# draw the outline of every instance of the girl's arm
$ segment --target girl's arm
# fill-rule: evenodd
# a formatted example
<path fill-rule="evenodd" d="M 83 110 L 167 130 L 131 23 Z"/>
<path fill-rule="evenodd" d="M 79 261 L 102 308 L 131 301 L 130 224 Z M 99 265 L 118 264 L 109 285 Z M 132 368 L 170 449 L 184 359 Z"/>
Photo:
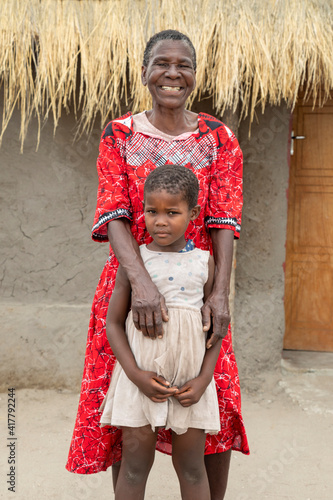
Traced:
<path fill-rule="evenodd" d="M 167 310 L 164 298 L 159 292 L 145 268 L 140 254 L 139 247 L 131 232 L 129 222 L 124 218 L 109 221 L 108 228 L 108 237 L 112 248 L 118 261 L 122 267 L 130 283 L 132 291 L 132 310 L 135 327 L 145 335 L 151 338 L 162 337 L 163 333 L 162 325 L 163 321 L 168 321 Z"/>
<path fill-rule="evenodd" d="M 198 402 L 209 384 L 211 382 L 221 346 L 222 339 L 219 339 L 213 346 L 206 350 L 200 373 L 196 378 L 185 383 L 178 391 L 175 396 L 183 407 L 188 407 Z M 208 278 L 204 288 L 204 300 L 209 297 L 213 288 L 215 268 L 214 260 L 212 256 L 210 256 L 208 264 L 209 267 Z M 204 331 L 208 331 L 208 327 L 204 326 Z"/>
<path fill-rule="evenodd" d="M 153 372 L 142 370 L 138 367 L 136 361 L 129 345 L 125 329 L 125 323 L 130 305 L 131 289 L 129 281 L 123 268 L 119 266 L 116 279 L 115 287 L 109 303 L 106 321 L 106 333 L 110 346 L 118 361 L 121 365 L 127 376 L 145 395 L 155 402 L 161 402 L 166 401 L 168 397 L 174 394 L 175 389 L 167 388 L 170 384 Z"/>

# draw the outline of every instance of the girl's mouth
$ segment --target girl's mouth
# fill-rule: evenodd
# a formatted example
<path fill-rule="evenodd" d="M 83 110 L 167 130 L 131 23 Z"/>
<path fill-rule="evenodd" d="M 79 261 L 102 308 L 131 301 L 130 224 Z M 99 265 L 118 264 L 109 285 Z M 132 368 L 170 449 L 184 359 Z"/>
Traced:
<path fill-rule="evenodd" d="M 157 232 L 154 234 L 158 237 L 164 237 L 168 236 L 168 233 L 166 232 Z"/>

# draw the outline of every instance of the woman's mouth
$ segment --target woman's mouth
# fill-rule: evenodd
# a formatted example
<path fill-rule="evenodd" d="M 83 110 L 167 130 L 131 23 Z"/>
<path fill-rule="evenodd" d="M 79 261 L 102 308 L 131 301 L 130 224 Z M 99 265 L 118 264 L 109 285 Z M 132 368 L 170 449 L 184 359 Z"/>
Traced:
<path fill-rule="evenodd" d="M 161 89 L 167 91 L 173 91 L 173 92 L 177 91 L 181 91 L 182 89 L 182 87 L 178 87 L 166 86 L 161 86 Z"/>

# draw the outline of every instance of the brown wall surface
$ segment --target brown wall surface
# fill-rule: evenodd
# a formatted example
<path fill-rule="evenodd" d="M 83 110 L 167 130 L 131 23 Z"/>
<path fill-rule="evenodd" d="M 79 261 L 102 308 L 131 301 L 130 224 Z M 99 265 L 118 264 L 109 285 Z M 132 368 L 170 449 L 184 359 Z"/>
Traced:
<path fill-rule="evenodd" d="M 90 232 L 95 208 L 97 183 L 96 164 L 100 130 L 95 128 L 88 142 L 84 138 L 74 143 L 75 124 L 73 115 L 63 115 L 55 135 L 51 118 L 43 127 L 39 149 L 36 153 L 36 124 L 31 123 L 22 155 L 20 151 L 19 129 L 20 117 L 16 110 L 5 134 L 0 152 L 1 216 L 1 297 L 0 306 L 2 347 L 0 357 L 0 378 L 3 387 L 50 387 L 78 390 L 81 379 L 90 307 L 99 276 L 108 253 L 108 245 L 92 242 Z M 282 106 L 278 108 L 268 108 L 257 124 L 252 125 L 251 141 L 248 140 L 248 122 L 241 123 L 239 135 L 245 158 L 244 178 L 245 200 L 242 233 L 237 248 L 235 333 L 235 346 L 241 377 L 246 384 L 253 374 L 270 367 L 275 368 L 280 358 L 284 324 L 283 313 L 283 270 L 286 223 L 286 191 L 288 178 L 287 145 L 289 112 Z M 196 108 L 212 114 L 210 100 Z"/>
<path fill-rule="evenodd" d="M 284 104 L 278 107 L 268 107 L 263 115 L 258 112 L 257 119 L 251 126 L 251 138 L 248 137 L 249 127 L 247 120 L 240 125 L 239 137 L 244 156 L 244 204 L 241 236 L 238 243 L 237 254 L 235 309 L 235 328 L 234 343 L 241 380 L 245 386 L 255 388 L 260 386 L 260 375 L 266 370 L 276 370 L 280 364 L 284 331 L 284 272 L 287 211 L 287 193 L 289 177 L 288 156 L 288 145 L 290 112 Z"/>
<path fill-rule="evenodd" d="M 1 299 L 0 306 L 2 347 L 0 357 L 0 378 L 3 387 L 41 387 L 78 388 L 82 374 L 85 346 L 91 303 L 101 270 L 108 254 L 108 245 L 95 243 L 91 240 L 90 233 L 96 202 L 97 179 L 96 166 L 100 131 L 95 129 L 88 143 L 84 138 L 73 144 L 75 125 L 73 115 L 64 116 L 54 137 L 52 119 L 43 127 L 39 149 L 36 153 L 36 126 L 30 126 L 22 155 L 20 151 L 19 130 L 20 118 L 17 111 L 11 121 L 4 137 L 0 153 L 1 212 L 0 228 L 2 264 L 1 269 Z"/>

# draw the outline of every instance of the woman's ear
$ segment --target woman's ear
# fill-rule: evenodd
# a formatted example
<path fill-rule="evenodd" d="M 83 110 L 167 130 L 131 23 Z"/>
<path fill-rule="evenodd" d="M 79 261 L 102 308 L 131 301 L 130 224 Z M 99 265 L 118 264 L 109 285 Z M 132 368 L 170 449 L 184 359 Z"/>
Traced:
<path fill-rule="evenodd" d="M 147 84 L 146 71 L 147 73 L 147 67 L 143 66 L 142 65 L 141 80 L 143 85 L 146 86 Z"/>
<path fill-rule="evenodd" d="M 191 220 L 193 221 L 194 220 L 199 216 L 201 209 L 200 205 L 196 205 L 196 206 L 192 208 L 190 212 L 191 212 L 190 219 Z"/>

